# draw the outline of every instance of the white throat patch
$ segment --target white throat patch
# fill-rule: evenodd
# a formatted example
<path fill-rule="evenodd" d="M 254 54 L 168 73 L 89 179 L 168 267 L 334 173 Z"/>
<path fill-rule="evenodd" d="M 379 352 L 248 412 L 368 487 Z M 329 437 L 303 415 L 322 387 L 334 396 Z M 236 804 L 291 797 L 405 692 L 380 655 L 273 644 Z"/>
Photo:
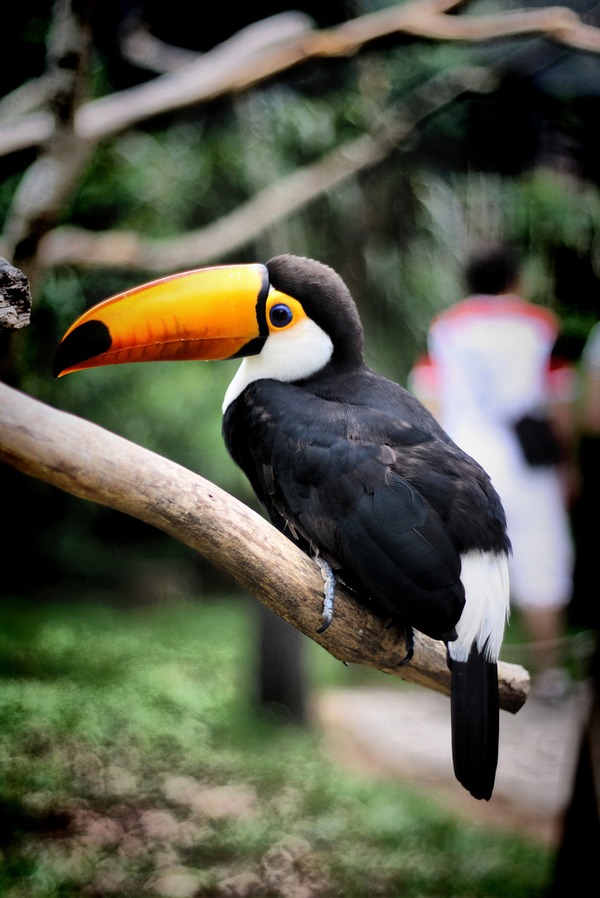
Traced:
<path fill-rule="evenodd" d="M 333 345 L 329 336 L 310 319 L 306 318 L 287 330 L 272 332 L 267 339 L 259 355 L 245 357 L 226 391 L 222 407 L 223 413 L 247 386 L 255 381 L 268 378 L 284 382 L 291 382 L 308 377 L 323 368 L 331 358 L 333 351 Z"/>

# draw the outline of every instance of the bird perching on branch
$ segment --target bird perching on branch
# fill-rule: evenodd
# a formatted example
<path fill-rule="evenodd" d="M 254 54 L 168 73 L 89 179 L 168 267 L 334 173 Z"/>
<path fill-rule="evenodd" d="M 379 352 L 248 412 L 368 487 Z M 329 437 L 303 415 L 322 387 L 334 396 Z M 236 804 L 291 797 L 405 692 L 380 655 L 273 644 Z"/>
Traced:
<path fill-rule="evenodd" d="M 317 561 L 327 573 L 323 616 L 326 627 L 333 617 L 335 579 L 340 580 L 375 611 L 387 615 L 405 630 L 407 653 L 399 664 L 411 660 L 413 628 L 445 643 L 450 671 L 453 763 L 456 777 L 476 799 L 492 797 L 498 756 L 499 714 L 497 662 L 508 612 L 508 555 L 510 548 L 503 508 L 486 472 L 448 437 L 428 411 L 407 390 L 369 369 L 363 361 L 363 332 L 357 308 L 344 282 L 330 267 L 309 259 L 282 254 L 263 264 L 220 266 L 172 275 L 135 288 L 96 305 L 74 322 L 57 348 L 55 376 L 91 367 L 142 361 L 244 359 L 226 392 L 223 407 L 223 435 L 230 454 L 243 470 L 274 525 Z"/>

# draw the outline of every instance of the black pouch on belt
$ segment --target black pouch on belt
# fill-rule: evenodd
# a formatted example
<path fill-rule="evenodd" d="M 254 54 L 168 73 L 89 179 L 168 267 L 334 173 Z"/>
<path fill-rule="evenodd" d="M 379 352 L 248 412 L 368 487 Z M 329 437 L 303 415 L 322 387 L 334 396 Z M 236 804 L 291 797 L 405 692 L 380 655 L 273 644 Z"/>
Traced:
<path fill-rule="evenodd" d="M 554 431 L 550 422 L 545 418 L 532 415 L 525 415 L 515 422 L 513 426 L 527 463 L 531 466 L 548 466 L 558 464 L 562 457 L 561 444 Z"/>

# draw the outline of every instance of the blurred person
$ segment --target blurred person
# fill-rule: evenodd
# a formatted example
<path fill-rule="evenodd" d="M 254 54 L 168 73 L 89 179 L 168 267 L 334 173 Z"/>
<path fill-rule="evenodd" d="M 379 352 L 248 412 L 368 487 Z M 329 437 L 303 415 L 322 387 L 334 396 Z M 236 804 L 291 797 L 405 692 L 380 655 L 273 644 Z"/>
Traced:
<path fill-rule="evenodd" d="M 552 364 L 552 351 L 559 333 L 558 319 L 550 310 L 531 303 L 519 295 L 519 265 L 516 257 L 506 246 L 483 247 L 466 265 L 465 278 L 469 295 L 435 317 L 428 332 L 428 354 L 412 370 L 409 387 L 429 407 L 452 438 L 487 470 L 504 503 L 513 550 L 510 567 L 512 605 L 518 609 L 531 643 L 532 693 L 550 701 L 565 697 L 569 687 L 561 650 L 567 607 L 571 598 L 574 556 L 568 509 L 569 480 L 566 476 L 573 434 L 571 413 L 575 374 L 572 366 Z"/>

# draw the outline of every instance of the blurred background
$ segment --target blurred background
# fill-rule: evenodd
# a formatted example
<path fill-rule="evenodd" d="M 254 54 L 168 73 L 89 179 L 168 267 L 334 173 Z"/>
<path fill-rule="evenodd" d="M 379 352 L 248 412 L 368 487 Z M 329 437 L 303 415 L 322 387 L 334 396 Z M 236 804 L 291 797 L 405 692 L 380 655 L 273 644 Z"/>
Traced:
<path fill-rule="evenodd" d="M 52 356 L 65 329 L 82 310 L 117 291 L 170 272 L 215 263 L 263 261 L 283 251 L 317 258 L 337 269 L 353 292 L 365 327 L 368 364 L 405 386 L 435 314 L 462 297 L 464 259 L 481 238 L 507 239 L 521 251 L 526 296 L 556 312 L 562 324 L 559 353 L 577 368 L 586 339 L 600 315 L 600 44 L 552 40 L 538 28 L 526 33 L 459 35 L 451 28 L 388 28 L 369 38 L 370 15 L 386 8 L 429 6 L 360 0 L 296 5 L 261 3 L 209 10 L 180 2 L 30 2 L 2 11 L 5 40 L 19 49 L 0 72 L 0 253 L 29 277 L 33 302 L 30 326 L 1 337 L 1 379 L 47 404 L 77 414 L 188 467 L 256 508 L 250 488 L 226 454 L 221 438 L 221 398 L 238 363 L 118 366 L 53 381 Z M 59 701 L 40 715 L 40 690 L 24 698 L 23 683 L 50 681 L 66 689 L 71 715 L 83 697 L 121 682 L 119 670 L 145 668 L 152 655 L 139 656 L 141 633 L 170 670 L 182 641 L 193 638 L 208 652 L 231 635 L 228 649 L 193 674 L 193 693 L 228 670 L 243 691 L 226 706 L 239 722 L 243 707 L 268 708 L 304 727 L 310 721 L 314 688 L 369 683 L 369 675 L 346 670 L 260 609 L 198 555 L 139 521 L 78 499 L 2 465 L 0 486 L 5 516 L 2 586 L 6 728 L 17 741 L 4 749 L 5 758 L 18 758 L 5 799 L 14 871 L 4 874 L 7 895 L 79 894 L 84 880 L 93 894 L 109 894 L 110 887 L 78 869 L 49 873 L 43 886 L 24 846 L 41 819 L 58 828 L 66 806 L 55 783 L 30 782 L 31 756 L 43 756 L 78 783 L 79 795 L 98 797 L 89 775 L 57 749 Z M 346 877 L 344 894 L 410 894 L 541 894 L 548 879 L 556 842 L 510 849 L 516 857 L 510 886 L 495 856 L 480 878 L 449 880 L 447 873 L 424 883 L 408 878 L 407 868 L 357 879 L 360 860 Z M 229 757 L 217 770 L 169 742 L 165 720 L 151 723 L 157 740 L 142 750 L 174 765 L 185 755 L 185 776 L 205 765 L 206 777 L 228 781 L 233 763 Z M 159 686 L 142 678 L 112 718 L 112 733 L 97 735 L 96 759 L 115 753 L 121 772 L 134 764 L 114 742 L 129 707 Z M 484 1 L 450 5 L 450 23 L 545 7 L 542 2 Z M 370 806 L 379 828 L 372 838 L 374 863 L 404 830 L 387 805 Z M 170 696 L 175 721 L 206 714 L 202 727 L 218 726 L 219 713 Z M 340 789 L 313 772 L 311 802 L 321 808 Z M 424 825 L 415 870 L 445 841 Z M 302 879 L 307 895 L 339 894 L 311 868 Z M 581 622 L 569 629 L 572 675 L 580 676 Z M 235 736 L 275 763 L 257 736 L 258 718 Z M 591 25 L 600 25 L 592 0 L 571 0 L 567 5 Z M 526 648 L 520 652 L 517 614 L 505 658 L 527 664 Z M 143 894 L 139 870 L 133 885 L 115 874 L 113 894 Z M 266 826 L 249 856 L 266 857 L 275 836 Z M 228 840 L 214 836 L 211 851 L 187 866 L 204 869 Z M 329 852 L 342 817 L 314 838 Z M 310 38 L 320 32 L 349 40 L 339 53 L 332 37 L 316 49 Z M 220 894 L 213 875 L 188 894 Z M 285 847 L 297 872 L 308 854 Z M 84 719 L 74 741 L 89 741 L 91 722 Z M 344 882 L 336 854 L 326 873 Z M 458 836 L 447 850 L 456 860 Z M 158 629 L 147 629 L 149 608 Z M 135 792 L 143 779 L 139 757 Z M 172 879 L 161 894 L 176 894 Z M 355 19 L 355 32 L 338 30 Z M 292 761 L 304 751 L 287 747 Z M 302 36 L 308 51 L 296 51 Z"/>

